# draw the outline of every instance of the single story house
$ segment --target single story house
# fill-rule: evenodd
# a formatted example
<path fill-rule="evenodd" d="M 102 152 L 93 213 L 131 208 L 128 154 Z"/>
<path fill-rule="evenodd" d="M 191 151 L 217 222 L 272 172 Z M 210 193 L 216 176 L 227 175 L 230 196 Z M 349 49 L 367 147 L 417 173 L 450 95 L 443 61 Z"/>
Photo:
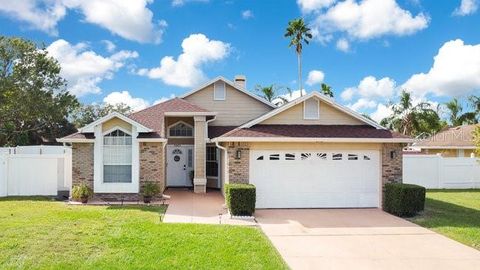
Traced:
<path fill-rule="evenodd" d="M 109 197 L 138 198 L 144 181 L 155 181 L 164 189 L 170 187 L 193 187 L 194 192 L 205 193 L 207 188 L 223 189 L 226 183 L 251 183 L 257 187 L 257 208 L 336 208 L 381 207 L 383 185 L 388 182 L 402 182 L 402 149 L 411 139 L 389 130 L 317 92 L 313 92 L 279 107 L 246 90 L 244 76 L 236 76 L 233 82 L 220 76 L 180 96 L 126 116 L 116 113 L 106 116 L 82 128 L 78 132 L 57 140 L 72 145 L 73 184 L 86 183 L 92 188 L 97 197 Z"/>
<path fill-rule="evenodd" d="M 444 157 L 470 157 L 475 156 L 475 146 L 473 136 L 473 132 L 477 125 L 464 125 L 456 127 L 452 127 L 441 131 L 425 139 L 413 144 L 411 148 L 423 154 L 429 154 L 436 155 L 438 154 Z"/>

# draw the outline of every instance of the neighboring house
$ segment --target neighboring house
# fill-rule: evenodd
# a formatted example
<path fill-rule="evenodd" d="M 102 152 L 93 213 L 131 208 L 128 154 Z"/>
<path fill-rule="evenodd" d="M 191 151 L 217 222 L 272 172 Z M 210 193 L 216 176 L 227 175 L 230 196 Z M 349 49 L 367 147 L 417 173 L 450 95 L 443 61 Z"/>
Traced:
<path fill-rule="evenodd" d="M 301 97 L 281 107 L 277 107 L 245 89 L 245 77 L 237 76 L 234 82 L 219 77 L 177 98 L 172 99 L 127 116 L 114 113 L 100 119 L 82 128 L 76 133 L 58 140 L 73 145 L 73 185 L 84 182 L 92 187 L 97 197 L 102 198 L 114 197 L 137 198 L 143 181 L 156 181 L 163 188 L 192 186 L 189 173 L 194 170 L 193 187 L 195 192 L 202 193 L 209 187 L 222 189 L 226 183 L 251 183 L 257 187 L 257 208 L 364 207 L 380 207 L 384 182 L 402 182 L 402 147 L 412 139 L 385 129 L 376 123 L 316 92 Z"/>
<path fill-rule="evenodd" d="M 411 148 L 423 154 L 432 154 L 434 155 L 439 154 L 444 157 L 471 157 L 475 151 L 475 146 L 473 138 L 473 132 L 477 125 L 465 125 L 451 128 L 441 131 L 430 137 L 419 142 L 414 143 Z"/>

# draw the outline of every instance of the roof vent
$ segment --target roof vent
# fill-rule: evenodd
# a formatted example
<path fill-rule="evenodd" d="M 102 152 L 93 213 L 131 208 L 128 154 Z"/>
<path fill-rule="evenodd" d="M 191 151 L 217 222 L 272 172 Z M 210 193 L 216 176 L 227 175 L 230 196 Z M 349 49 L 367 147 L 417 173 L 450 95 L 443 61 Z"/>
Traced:
<path fill-rule="evenodd" d="M 246 76 L 244 75 L 236 75 L 234 79 L 234 82 L 236 86 L 242 89 L 246 89 Z"/>

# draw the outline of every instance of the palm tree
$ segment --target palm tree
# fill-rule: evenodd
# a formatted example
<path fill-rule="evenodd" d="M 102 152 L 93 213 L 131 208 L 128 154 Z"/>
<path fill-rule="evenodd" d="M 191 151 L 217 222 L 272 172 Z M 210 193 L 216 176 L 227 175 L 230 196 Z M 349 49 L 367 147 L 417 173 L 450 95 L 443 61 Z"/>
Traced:
<path fill-rule="evenodd" d="M 477 114 L 477 116 L 480 115 L 480 96 L 477 96 L 473 95 L 469 97 L 469 101 L 471 105 L 474 109 L 474 110 Z"/>
<path fill-rule="evenodd" d="M 332 89 L 330 86 L 324 83 L 322 83 L 321 86 L 321 92 L 325 95 L 333 98 L 334 96 Z"/>
<path fill-rule="evenodd" d="M 271 103 L 272 103 L 278 106 L 289 102 L 289 100 L 280 94 L 284 90 L 290 94 L 291 96 L 291 89 L 289 88 L 279 87 L 273 84 L 272 85 L 266 86 L 257 85 L 255 88 L 256 91 L 259 92 L 259 95 Z"/>
<path fill-rule="evenodd" d="M 454 98 L 450 101 L 444 104 L 448 111 L 449 117 L 450 122 L 452 126 L 459 126 L 465 124 L 473 124 L 477 123 L 476 114 L 475 112 L 470 112 L 462 113 L 463 109 L 462 105 L 459 103 L 458 99 Z"/>
<path fill-rule="evenodd" d="M 413 105 L 411 94 L 404 90 L 401 94 L 399 104 L 391 104 L 390 107 L 393 113 L 390 117 L 385 118 L 381 121 L 381 125 L 386 126 L 387 128 L 395 130 L 405 135 L 412 136 L 416 136 L 425 133 L 433 133 L 438 131 L 444 126 L 437 112 L 433 109 L 429 103 L 423 102 Z"/>
<path fill-rule="evenodd" d="M 288 23 L 284 37 L 289 37 L 290 39 L 289 47 L 294 46 L 297 55 L 298 65 L 298 74 L 299 90 L 301 91 L 301 95 L 303 95 L 302 91 L 303 87 L 302 80 L 301 57 L 303 47 L 303 43 L 309 44 L 310 39 L 312 39 L 311 29 L 307 26 L 302 18 L 298 18 L 290 21 Z"/>

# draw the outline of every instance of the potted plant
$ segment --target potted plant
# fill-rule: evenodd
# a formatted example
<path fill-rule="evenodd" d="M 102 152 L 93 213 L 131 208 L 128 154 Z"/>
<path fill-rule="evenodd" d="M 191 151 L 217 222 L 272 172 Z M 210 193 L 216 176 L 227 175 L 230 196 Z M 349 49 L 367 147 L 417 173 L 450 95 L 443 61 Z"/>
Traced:
<path fill-rule="evenodd" d="M 150 203 L 152 199 L 152 198 L 160 193 L 160 188 L 156 182 L 150 181 L 146 181 L 143 187 L 142 196 L 143 194 L 143 199 L 144 203 Z"/>
<path fill-rule="evenodd" d="M 85 204 L 86 203 L 87 203 L 89 198 L 93 195 L 93 191 L 87 184 L 83 183 L 82 184 L 76 185 L 72 188 L 72 198 L 75 200 L 80 201 Z"/>

